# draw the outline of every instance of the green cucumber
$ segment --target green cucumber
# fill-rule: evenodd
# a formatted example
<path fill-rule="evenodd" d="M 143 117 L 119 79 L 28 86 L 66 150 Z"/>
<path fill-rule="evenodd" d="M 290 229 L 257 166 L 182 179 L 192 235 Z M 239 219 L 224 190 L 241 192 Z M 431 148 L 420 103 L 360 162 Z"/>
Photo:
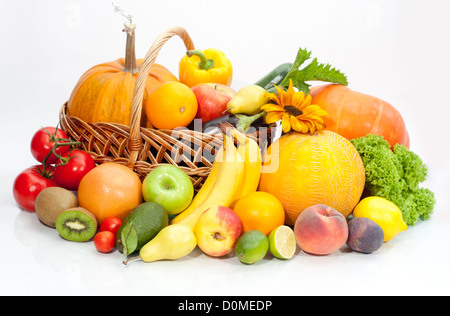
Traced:
<path fill-rule="evenodd" d="M 267 90 L 271 89 L 275 85 L 279 85 L 283 80 L 288 73 L 291 68 L 293 64 L 291 63 L 285 63 L 278 66 L 271 71 L 266 75 L 256 82 L 255 85 L 261 86 L 262 87 Z"/>

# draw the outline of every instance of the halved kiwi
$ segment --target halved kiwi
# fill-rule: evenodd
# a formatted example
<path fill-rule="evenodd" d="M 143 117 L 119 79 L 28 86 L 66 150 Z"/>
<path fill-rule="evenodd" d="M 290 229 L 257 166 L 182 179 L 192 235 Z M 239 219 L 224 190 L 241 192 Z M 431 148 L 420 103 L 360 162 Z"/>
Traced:
<path fill-rule="evenodd" d="M 61 237 L 67 240 L 71 241 L 80 242 L 84 242 L 89 240 L 94 237 L 98 227 L 98 223 L 94 215 L 85 209 L 80 207 L 77 207 L 66 210 L 59 215 L 56 221 L 56 229 L 59 233 Z"/>

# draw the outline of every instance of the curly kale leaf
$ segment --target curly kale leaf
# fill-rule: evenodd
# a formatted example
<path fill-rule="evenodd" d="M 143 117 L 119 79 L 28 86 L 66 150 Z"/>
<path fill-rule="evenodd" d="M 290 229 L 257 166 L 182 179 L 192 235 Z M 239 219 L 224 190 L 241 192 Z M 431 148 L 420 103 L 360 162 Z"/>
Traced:
<path fill-rule="evenodd" d="M 414 225 L 419 219 L 426 220 L 430 219 L 435 203 L 435 197 L 433 192 L 426 188 L 421 188 L 419 185 L 425 180 L 429 171 L 419 156 L 402 145 L 395 145 L 392 151 L 389 144 L 382 136 L 376 135 L 368 135 L 351 141 L 356 148 L 360 155 L 364 164 L 366 172 L 366 188 L 371 195 L 383 197 L 397 205 L 402 212 L 404 221 L 409 225 Z"/>

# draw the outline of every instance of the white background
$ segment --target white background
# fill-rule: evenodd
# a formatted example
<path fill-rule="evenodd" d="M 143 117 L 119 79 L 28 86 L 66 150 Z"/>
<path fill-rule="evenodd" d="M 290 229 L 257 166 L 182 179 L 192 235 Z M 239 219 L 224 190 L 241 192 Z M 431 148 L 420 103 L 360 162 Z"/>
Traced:
<path fill-rule="evenodd" d="M 35 163 L 29 150 L 29 142 L 34 132 L 42 126 L 55 126 L 58 122 L 58 113 L 81 74 L 93 65 L 123 57 L 125 38 L 122 29 L 124 18 L 114 11 L 110 1 L 0 1 L 0 66 L 1 146 L 0 245 L 0 294 L 7 295 L 322 295 L 450 295 L 450 221 L 449 208 L 450 178 L 448 117 L 450 113 L 448 96 L 450 47 L 448 37 L 450 3 L 444 0 L 396 0 L 234 1 L 115 1 L 117 5 L 133 16 L 133 21 L 137 26 L 136 55 L 143 57 L 157 36 L 169 27 L 184 26 L 199 49 L 212 47 L 223 50 L 234 64 L 234 89 L 254 82 L 278 64 L 292 62 L 299 47 L 306 47 L 322 62 L 329 63 L 346 73 L 352 89 L 379 97 L 391 103 L 402 113 L 411 137 L 411 149 L 420 155 L 429 168 L 429 178 L 423 185 L 435 191 L 437 202 L 432 220 L 418 223 L 371 255 L 351 253 L 345 247 L 329 256 L 313 256 L 300 252 L 291 261 L 281 261 L 268 257 L 253 266 L 242 265 L 235 256 L 219 259 L 208 258 L 198 250 L 182 260 L 148 264 L 136 262 L 127 267 L 122 265 L 120 253 L 102 254 L 95 250 L 93 243 L 76 244 L 61 240 L 56 231 L 39 223 L 35 214 L 19 210 L 12 196 L 12 185 L 17 174 Z M 163 49 L 156 60 L 177 74 L 179 60 L 185 51 L 180 38 L 172 38 Z"/>

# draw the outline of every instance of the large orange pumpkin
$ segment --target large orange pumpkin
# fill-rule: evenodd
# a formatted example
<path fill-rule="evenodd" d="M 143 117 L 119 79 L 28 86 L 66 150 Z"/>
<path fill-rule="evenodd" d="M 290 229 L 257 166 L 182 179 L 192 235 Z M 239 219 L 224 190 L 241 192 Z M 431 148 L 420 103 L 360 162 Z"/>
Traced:
<path fill-rule="evenodd" d="M 130 125 L 131 107 L 136 80 L 143 60 L 135 58 L 135 39 L 134 26 L 126 24 L 125 29 L 127 33 L 127 41 L 125 58 L 120 58 L 114 61 L 100 64 L 93 67 L 86 71 L 81 77 L 72 92 L 67 105 L 67 112 L 69 116 L 75 116 L 86 122 L 91 123 L 103 122 L 110 123 L 117 123 L 125 125 Z M 179 81 L 170 71 L 163 66 L 155 63 L 151 69 L 146 84 L 143 102 L 145 102 L 148 95 L 167 81 Z M 147 121 L 145 113 L 141 114 L 141 126 L 152 127 Z"/>
<path fill-rule="evenodd" d="M 294 132 L 287 133 L 270 145 L 265 154 L 261 177 L 258 190 L 270 193 L 279 199 L 285 209 L 287 225 L 293 226 L 299 214 L 306 208 L 316 204 L 325 204 L 332 207 L 347 217 L 353 210 L 359 201 L 365 185 L 365 169 L 361 158 L 356 149 L 351 142 L 335 132 L 324 130 L 311 135 Z"/>
<path fill-rule="evenodd" d="M 369 95 L 354 91 L 342 85 L 332 84 L 313 86 L 310 92 L 312 98 L 312 103 L 320 106 L 326 110 L 328 114 L 324 119 L 326 129 L 333 131 L 343 136 L 349 140 L 365 136 L 368 134 L 375 134 L 383 136 L 389 143 L 392 146 L 398 143 L 409 148 L 410 144 L 409 136 L 403 118 L 397 109 L 389 103 L 378 98 Z"/>

